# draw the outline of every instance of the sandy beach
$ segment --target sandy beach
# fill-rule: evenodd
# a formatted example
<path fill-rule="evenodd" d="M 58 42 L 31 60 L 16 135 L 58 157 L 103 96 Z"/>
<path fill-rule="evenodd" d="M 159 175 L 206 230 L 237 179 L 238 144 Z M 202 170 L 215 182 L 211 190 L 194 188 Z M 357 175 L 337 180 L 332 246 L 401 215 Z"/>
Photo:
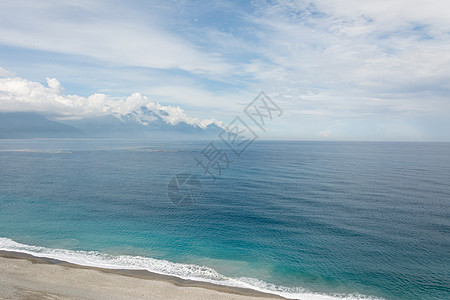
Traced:
<path fill-rule="evenodd" d="M 253 290 L 220 286 L 206 283 L 180 279 L 175 277 L 156 274 L 145 271 L 113 270 L 80 266 L 64 262 L 34 257 L 30 255 L 13 252 L 0 251 L 0 299 L 131 299 L 254 299 L 283 299 L 280 297 L 258 292 Z"/>

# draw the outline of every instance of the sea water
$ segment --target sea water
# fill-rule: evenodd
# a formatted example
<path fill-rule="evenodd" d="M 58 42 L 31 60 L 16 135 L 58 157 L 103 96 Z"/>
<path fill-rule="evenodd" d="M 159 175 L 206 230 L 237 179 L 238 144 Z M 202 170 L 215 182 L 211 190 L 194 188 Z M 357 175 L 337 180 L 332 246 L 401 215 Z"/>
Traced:
<path fill-rule="evenodd" d="M 212 145 L 225 151 L 229 160 L 222 160 L 222 170 L 210 169 L 211 175 L 198 163 L 211 141 L 176 142 L 141 140 L 86 140 L 35 139 L 31 140 L 0 140 L 0 249 L 16 251 L 88 265 L 111 268 L 145 269 L 154 272 L 233 286 L 246 287 L 299 299 L 318 298 L 450 299 L 450 143 L 433 143 L 260 141 L 252 143 L 239 157 L 218 141 Z M 168 182 L 179 173 L 195 175 L 201 183 L 201 197 L 196 196 L 193 206 L 175 205 L 168 196 Z"/>

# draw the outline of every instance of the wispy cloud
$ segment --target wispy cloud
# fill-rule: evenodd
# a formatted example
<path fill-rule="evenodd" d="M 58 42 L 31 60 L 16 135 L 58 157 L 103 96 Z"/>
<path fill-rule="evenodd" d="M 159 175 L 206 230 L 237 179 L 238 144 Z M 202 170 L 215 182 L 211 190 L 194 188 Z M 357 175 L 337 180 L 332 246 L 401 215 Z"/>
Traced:
<path fill-rule="evenodd" d="M 7 70 L 0 66 L 0 77 L 11 77 L 15 75 L 15 74 Z"/>
<path fill-rule="evenodd" d="M 210 53 L 202 51 L 188 41 L 174 34 L 162 27 L 161 23 L 155 22 L 160 18 L 157 11 L 145 16 L 134 10 L 126 9 L 126 6 L 117 6 L 101 1 L 94 4 L 86 2 L 73 3 L 69 1 L 56 2 L 52 1 L 20 1 L 3 4 L 0 13 L 0 43 L 16 46 L 40 50 L 92 57 L 104 61 L 120 65 L 146 67 L 161 69 L 179 69 L 194 73 L 214 74 L 228 71 L 234 67 L 227 63 L 216 53 Z"/>

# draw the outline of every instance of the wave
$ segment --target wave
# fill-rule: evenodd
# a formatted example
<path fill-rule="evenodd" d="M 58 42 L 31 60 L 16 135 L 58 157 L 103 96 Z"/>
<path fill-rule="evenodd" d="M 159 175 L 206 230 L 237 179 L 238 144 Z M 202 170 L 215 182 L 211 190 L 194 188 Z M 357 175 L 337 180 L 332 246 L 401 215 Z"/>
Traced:
<path fill-rule="evenodd" d="M 111 255 L 95 251 L 78 251 L 63 249 L 57 249 L 28 245 L 16 242 L 8 238 L 0 238 L 0 250 L 18 252 L 24 253 L 39 257 L 54 259 L 84 266 L 97 267 L 111 269 L 146 270 L 150 272 L 166 275 L 175 276 L 180 278 L 212 283 L 214 284 L 235 287 L 252 289 L 262 292 L 274 294 L 291 299 L 329 300 L 334 299 L 380 299 L 358 294 L 344 295 L 328 295 L 309 292 L 301 287 L 285 287 L 272 284 L 253 278 L 242 277 L 238 278 L 227 277 L 208 267 L 189 264 L 175 263 L 164 260 L 160 260 L 147 257 L 123 255 Z"/>

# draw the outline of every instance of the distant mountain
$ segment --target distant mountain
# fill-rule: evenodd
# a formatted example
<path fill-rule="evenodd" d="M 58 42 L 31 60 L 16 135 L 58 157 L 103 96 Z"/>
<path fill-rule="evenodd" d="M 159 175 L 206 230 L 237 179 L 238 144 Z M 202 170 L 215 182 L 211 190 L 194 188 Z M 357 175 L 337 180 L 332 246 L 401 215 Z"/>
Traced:
<path fill-rule="evenodd" d="M 48 120 L 47 118 L 39 114 L 30 112 L 0 112 L 0 138 L 36 138 L 40 137 L 45 138 L 84 137 L 85 135 L 81 130 L 62 123 Z"/>
<path fill-rule="evenodd" d="M 209 139 L 217 136 L 222 129 L 213 123 L 204 128 L 197 125 L 192 125 L 185 122 L 180 122 L 174 125 L 167 123 L 164 119 L 161 110 L 157 113 L 143 106 L 140 110 L 124 115 L 118 114 L 78 119 L 52 121 L 41 115 L 34 113 L 24 113 L 20 112 L 8 113 L 0 113 L 0 138 L 19 138 L 42 137 L 79 137 L 102 138 L 161 138 L 184 139 Z"/>
<path fill-rule="evenodd" d="M 124 115 L 117 114 L 97 117 L 85 118 L 78 120 L 74 120 L 60 121 L 84 132 L 90 137 L 115 138 L 161 138 L 184 139 L 197 138 L 195 139 L 209 138 L 216 136 L 222 129 L 215 124 L 211 124 L 205 128 L 181 122 L 175 125 L 170 124 L 164 121 L 160 111 L 157 113 L 143 106 L 140 110 Z"/>

